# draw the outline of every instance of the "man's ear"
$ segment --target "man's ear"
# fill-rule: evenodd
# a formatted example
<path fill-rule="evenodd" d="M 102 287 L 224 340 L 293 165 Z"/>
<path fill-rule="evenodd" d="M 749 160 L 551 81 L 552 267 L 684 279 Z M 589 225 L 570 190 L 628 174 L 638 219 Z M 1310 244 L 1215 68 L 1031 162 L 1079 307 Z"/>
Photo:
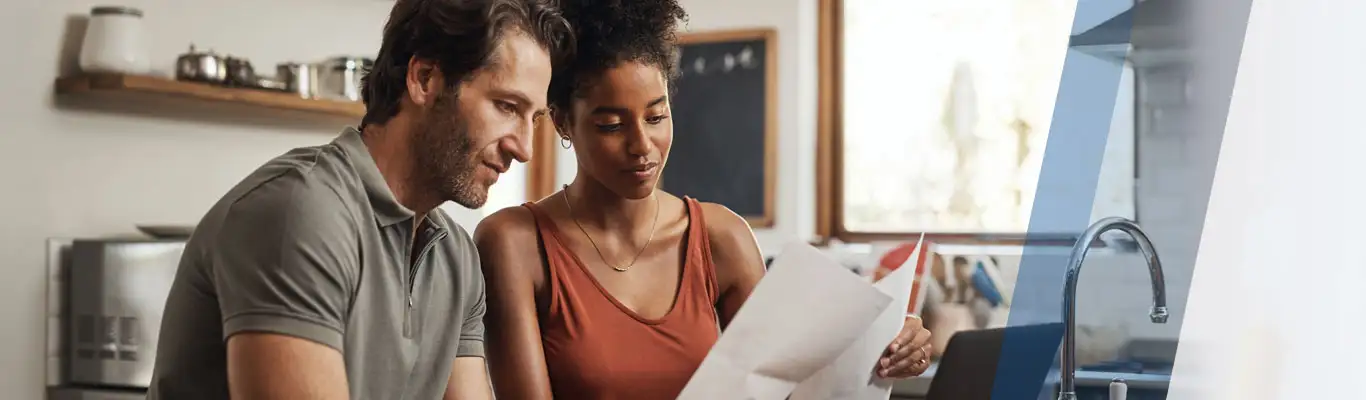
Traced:
<path fill-rule="evenodd" d="M 435 61 L 414 56 L 409 60 L 406 78 L 407 91 L 410 101 L 419 106 L 424 106 L 434 101 L 440 89 L 444 83 L 444 77 Z"/>

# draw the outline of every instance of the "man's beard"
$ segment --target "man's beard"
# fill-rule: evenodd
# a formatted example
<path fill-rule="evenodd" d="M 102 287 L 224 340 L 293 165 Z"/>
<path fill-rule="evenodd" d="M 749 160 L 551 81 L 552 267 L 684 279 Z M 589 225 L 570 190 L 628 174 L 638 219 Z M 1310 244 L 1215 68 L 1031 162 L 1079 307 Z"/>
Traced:
<path fill-rule="evenodd" d="M 475 180 L 475 169 L 479 165 L 468 126 L 457 105 L 457 95 L 450 90 L 438 95 L 433 106 L 419 127 L 412 142 L 415 166 L 415 177 L 422 185 L 433 191 L 443 200 L 452 201 L 466 208 L 476 209 L 484 205 L 488 197 L 487 188 Z"/>

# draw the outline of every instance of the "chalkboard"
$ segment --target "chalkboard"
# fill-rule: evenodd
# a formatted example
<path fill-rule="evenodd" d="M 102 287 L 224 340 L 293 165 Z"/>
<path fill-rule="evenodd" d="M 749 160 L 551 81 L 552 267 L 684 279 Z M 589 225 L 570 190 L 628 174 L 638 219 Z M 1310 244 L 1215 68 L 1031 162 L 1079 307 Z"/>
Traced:
<path fill-rule="evenodd" d="M 674 134 L 672 148 L 661 181 L 661 188 L 672 193 L 724 205 L 744 217 L 755 227 L 772 227 L 774 220 L 774 193 L 776 170 L 776 33 L 771 29 L 697 33 L 680 36 L 680 48 L 677 55 L 680 72 L 670 101 Z"/>

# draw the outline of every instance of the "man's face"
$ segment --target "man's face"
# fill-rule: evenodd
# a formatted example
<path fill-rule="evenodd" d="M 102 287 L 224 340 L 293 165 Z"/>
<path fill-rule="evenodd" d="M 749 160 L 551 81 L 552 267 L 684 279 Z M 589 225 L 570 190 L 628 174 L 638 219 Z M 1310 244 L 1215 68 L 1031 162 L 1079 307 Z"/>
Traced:
<path fill-rule="evenodd" d="M 444 199 L 472 209 L 482 207 L 487 200 L 489 190 L 501 174 L 506 172 L 513 160 L 527 162 L 530 158 L 530 146 L 534 125 L 546 111 L 546 95 L 552 72 L 549 53 L 523 33 L 512 31 L 505 36 L 494 52 L 492 65 L 473 74 L 470 79 L 438 94 L 419 122 L 412 142 L 417 174 Z"/>

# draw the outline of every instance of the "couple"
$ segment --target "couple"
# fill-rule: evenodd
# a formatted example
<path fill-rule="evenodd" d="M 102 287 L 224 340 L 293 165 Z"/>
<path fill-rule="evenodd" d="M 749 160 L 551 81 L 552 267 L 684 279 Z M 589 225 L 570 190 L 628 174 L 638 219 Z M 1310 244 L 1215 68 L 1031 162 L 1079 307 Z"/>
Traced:
<path fill-rule="evenodd" d="M 398 0 L 389 18 L 376 64 L 364 81 L 365 118 L 329 144 L 292 150 L 257 169 L 211 208 L 188 243 L 167 302 L 149 399 L 491 399 L 494 393 L 504 399 L 668 399 L 676 396 L 764 273 L 760 251 L 746 222 L 725 207 L 654 190 L 673 140 L 668 97 L 676 26 L 686 15 L 675 0 L 570 1 L 560 7 L 543 0 Z M 435 207 L 448 200 L 473 209 L 485 204 L 489 188 L 514 160 L 526 163 L 534 125 L 543 118 L 553 122 L 564 146 L 574 148 L 579 166 L 574 183 L 543 200 L 491 214 L 471 235 Z M 887 378 L 917 376 L 928 367 L 928 332 L 910 318 L 877 367 Z"/>

